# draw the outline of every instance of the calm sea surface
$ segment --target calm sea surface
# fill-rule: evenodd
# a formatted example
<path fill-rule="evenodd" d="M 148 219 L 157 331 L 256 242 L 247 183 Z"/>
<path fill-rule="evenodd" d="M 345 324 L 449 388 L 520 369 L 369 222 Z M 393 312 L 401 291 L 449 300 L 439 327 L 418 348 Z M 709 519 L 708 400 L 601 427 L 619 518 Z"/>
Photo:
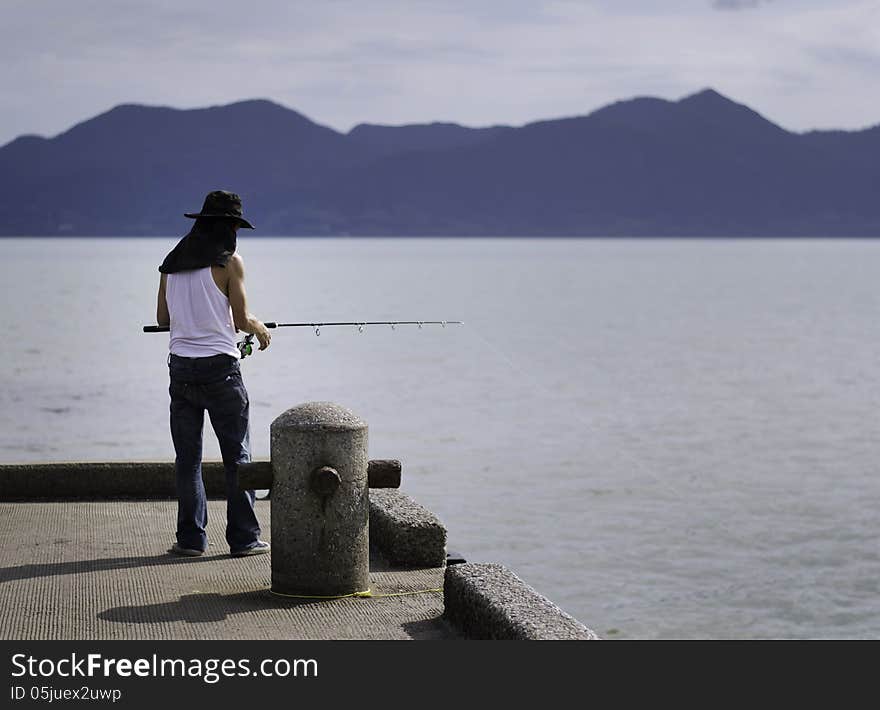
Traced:
<path fill-rule="evenodd" d="M 465 327 L 333 328 L 274 330 L 272 346 L 241 363 L 252 404 L 252 439 L 255 456 L 269 456 L 269 423 L 285 409 L 305 401 L 330 400 L 347 406 L 369 423 L 371 458 L 400 458 L 405 468 L 402 490 L 437 513 L 449 528 L 449 546 L 474 562 L 500 562 L 605 638 L 880 638 L 880 280 L 880 241 L 263 239 L 240 237 L 251 310 L 264 320 L 464 320 Z M 3 385 L 0 389 L 0 461 L 172 459 L 167 409 L 167 335 L 141 333 L 141 325 L 154 322 L 158 264 L 177 239 L 3 239 Z M 220 458 L 216 441 L 206 428 L 206 458 Z"/>

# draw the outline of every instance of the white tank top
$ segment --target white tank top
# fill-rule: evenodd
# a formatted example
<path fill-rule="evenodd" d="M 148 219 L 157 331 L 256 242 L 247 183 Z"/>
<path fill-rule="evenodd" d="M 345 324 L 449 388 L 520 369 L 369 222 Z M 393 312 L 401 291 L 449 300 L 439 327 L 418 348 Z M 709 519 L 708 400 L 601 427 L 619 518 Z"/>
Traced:
<path fill-rule="evenodd" d="M 168 274 L 166 281 L 166 300 L 170 315 L 170 338 L 169 349 L 171 353 L 183 357 L 207 357 L 219 354 L 224 354 L 239 358 L 240 354 L 235 342 L 235 329 L 232 312 L 227 296 L 220 291 L 213 279 L 210 266 L 205 268 Z"/>

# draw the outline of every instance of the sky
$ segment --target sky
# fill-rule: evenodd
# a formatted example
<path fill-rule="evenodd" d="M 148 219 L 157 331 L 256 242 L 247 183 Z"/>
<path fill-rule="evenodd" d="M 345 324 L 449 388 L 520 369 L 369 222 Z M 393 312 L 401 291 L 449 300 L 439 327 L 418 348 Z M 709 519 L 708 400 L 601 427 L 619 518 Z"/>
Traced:
<path fill-rule="evenodd" d="M 857 129 L 880 123 L 880 0 L 256 0 L 246 3 L 225 0 L 0 0 L 3 40 L 0 49 L 0 146 L 25 133 L 51 136 L 122 103 L 194 108 L 264 97 L 301 112 L 316 122 L 344 132 L 361 122 L 395 125 L 449 120 L 469 126 L 520 125 L 537 120 L 586 114 L 614 101 L 645 95 L 675 100 L 708 87 L 749 106 L 788 130 Z"/>

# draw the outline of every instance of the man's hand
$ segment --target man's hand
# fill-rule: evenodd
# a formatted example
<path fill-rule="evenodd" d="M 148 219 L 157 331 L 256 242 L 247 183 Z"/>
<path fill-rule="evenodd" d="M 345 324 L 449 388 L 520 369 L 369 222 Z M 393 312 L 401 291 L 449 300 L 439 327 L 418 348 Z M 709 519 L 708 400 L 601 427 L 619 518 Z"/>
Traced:
<path fill-rule="evenodd" d="M 271 336 L 268 330 L 261 321 L 257 321 L 256 327 L 254 332 L 260 344 L 259 350 L 264 350 L 268 348 L 271 340 Z"/>

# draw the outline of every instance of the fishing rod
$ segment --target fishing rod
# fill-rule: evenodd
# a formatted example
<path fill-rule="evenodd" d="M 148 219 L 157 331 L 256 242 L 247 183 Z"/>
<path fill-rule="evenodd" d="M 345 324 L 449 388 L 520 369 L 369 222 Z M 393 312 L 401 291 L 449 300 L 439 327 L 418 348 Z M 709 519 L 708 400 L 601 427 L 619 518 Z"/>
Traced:
<path fill-rule="evenodd" d="M 464 325 L 462 321 L 445 321 L 380 321 L 336 322 L 288 323 L 264 322 L 264 326 L 269 329 L 284 327 L 308 327 L 313 329 L 316 336 L 320 336 L 320 328 L 325 327 L 350 326 L 356 326 L 359 332 L 364 332 L 366 326 L 389 325 L 393 331 L 398 325 L 417 325 L 420 329 L 425 325 L 440 325 L 444 328 L 448 325 Z M 244 340 L 237 343 L 242 359 L 253 352 L 254 334 L 247 334 Z M 170 332 L 170 326 L 146 325 L 142 327 L 144 333 L 165 332 Z"/>

